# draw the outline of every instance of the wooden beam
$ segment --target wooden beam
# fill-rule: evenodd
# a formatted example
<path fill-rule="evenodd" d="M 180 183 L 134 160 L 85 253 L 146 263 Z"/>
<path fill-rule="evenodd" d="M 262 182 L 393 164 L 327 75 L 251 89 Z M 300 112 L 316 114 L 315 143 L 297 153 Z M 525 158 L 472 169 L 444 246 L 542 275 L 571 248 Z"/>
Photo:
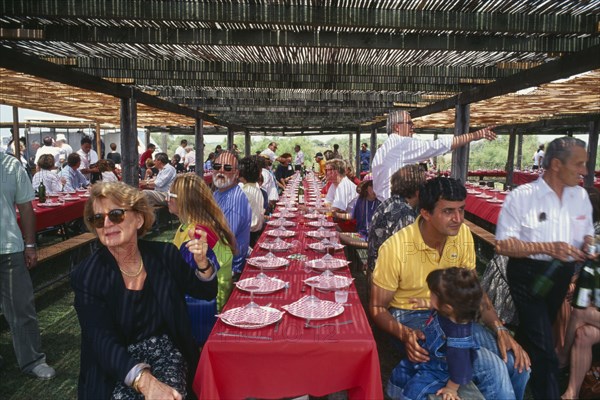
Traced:
<path fill-rule="evenodd" d="M 509 141 L 507 161 L 505 168 L 507 173 L 506 180 L 506 185 L 505 190 L 512 187 L 513 183 L 514 169 L 514 158 L 515 152 L 517 132 L 516 128 L 512 128 L 509 137 Z"/>
<path fill-rule="evenodd" d="M 202 119 L 196 119 L 195 124 L 195 142 L 196 152 L 195 150 L 196 158 L 196 164 L 195 173 L 202 178 L 204 173 L 205 145 L 204 140 L 204 125 Z"/>
<path fill-rule="evenodd" d="M 122 20 L 145 21 L 169 21 L 229 24 L 247 24 L 250 15 L 253 24 L 260 25 L 287 26 L 294 25 L 316 27 L 388 29 L 451 30 L 478 32 L 483 31 L 526 34 L 530 33 L 597 34 L 597 19 L 595 15 L 574 15 L 566 13 L 558 13 L 560 3 L 554 8 L 547 7 L 544 13 L 504 13 L 496 12 L 484 13 L 453 11 L 438 11 L 383 8 L 335 7 L 312 6 L 271 3 L 259 4 L 237 3 L 203 3 L 180 0 L 153 3 L 150 8 L 145 0 L 132 0 L 115 2 L 91 3 L 71 1 L 65 7 L 62 1 L 49 3 L 37 0 L 21 0 L 17 8 L 10 2 L 0 2 L 0 15 L 16 20 L 22 17 L 51 19 L 55 18 L 68 19 Z"/>
<path fill-rule="evenodd" d="M 121 108 L 120 112 L 121 116 L 120 120 L 121 122 L 120 130 L 122 159 L 122 181 L 136 188 L 139 186 L 139 161 L 136 116 L 136 103 L 133 97 L 126 98 L 121 98 Z"/>
<path fill-rule="evenodd" d="M 14 154 L 17 159 L 20 160 L 21 148 L 19 137 L 19 118 L 18 107 L 12 107 L 13 122 L 12 133 L 12 137 L 14 148 Z"/>
<path fill-rule="evenodd" d="M 599 43 L 600 38 L 591 36 L 584 37 L 572 36 L 553 37 L 548 35 L 537 37 L 516 32 L 512 35 L 492 36 L 473 33 L 469 35 L 450 33 L 443 34 L 422 32 L 418 33 L 407 33 L 403 31 L 382 35 L 374 35 L 372 31 L 364 32 L 347 32 L 322 29 L 318 32 L 302 30 L 298 31 L 288 30 L 283 33 L 279 30 L 267 29 L 240 29 L 236 30 L 159 27 L 129 27 L 74 25 L 34 25 L 29 29 L 42 31 L 42 35 L 34 40 L 44 42 L 87 43 L 109 43 L 196 46 L 225 46 L 300 47 L 321 48 L 415 50 L 524 52 L 541 52 L 550 53 L 579 51 Z M 0 32 L 0 40 L 24 40 L 13 33 L 18 29 L 3 28 Z"/>

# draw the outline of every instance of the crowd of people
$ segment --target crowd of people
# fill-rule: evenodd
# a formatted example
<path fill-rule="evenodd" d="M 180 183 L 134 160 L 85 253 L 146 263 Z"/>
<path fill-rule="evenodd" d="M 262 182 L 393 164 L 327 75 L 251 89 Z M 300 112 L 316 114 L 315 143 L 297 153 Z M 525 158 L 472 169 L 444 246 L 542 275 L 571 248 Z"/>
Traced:
<path fill-rule="evenodd" d="M 416 139 L 410 114 L 401 110 L 388 116 L 388 138 L 372 156 L 366 143 L 361 144 L 359 177 L 339 152 L 339 146 L 314 154 L 313 172 L 323 181 L 324 212 L 331 212 L 342 231 L 357 233 L 367 249 L 367 267 L 370 288 L 368 312 L 377 328 L 389 334 L 399 349 L 398 362 L 387 384 L 386 395 L 400 399 L 424 399 L 435 393 L 446 399 L 472 398 L 499 399 L 522 399 L 528 386 L 535 399 L 559 399 L 559 369 L 570 365 L 569 385 L 561 398 L 577 398 L 584 373 L 591 367 L 591 345 L 600 342 L 600 311 L 594 307 L 572 311 L 565 323 L 565 344 L 557 355 L 552 329 L 569 288 L 577 279 L 577 265 L 599 256 L 588 251 L 600 227 L 600 196 L 579 186 L 580 177 L 586 174 L 586 143 L 569 137 L 556 139 L 535 153 L 533 164 L 544 171 L 536 181 L 520 186 L 506 197 L 496 229 L 496 253 L 507 257 L 508 284 L 520 322 L 513 335 L 498 316 L 475 271 L 476 255 L 474 240 L 464 220 L 466 190 L 462 182 L 441 176 L 428 180 L 418 163 L 481 139 L 493 140 L 497 137 L 490 127 L 450 138 L 431 140 Z M 0 272 L 24 287 L 15 294 L 2 279 L 3 311 L 9 320 L 21 370 L 47 380 L 55 375 L 41 351 L 30 280 L 22 276 L 35 262 L 35 236 L 30 208 L 34 190 L 42 181 L 49 191 L 67 191 L 92 185 L 83 220 L 103 245 L 70 275 L 82 334 L 81 365 L 78 396 L 82 398 L 133 398 L 137 392 L 147 397 L 182 398 L 192 394 L 190 384 L 199 356 L 186 311 L 185 295 L 204 300 L 216 299 L 215 314 L 223 308 L 281 193 L 290 179 L 305 170 L 308 161 L 298 144 L 293 153 L 278 154 L 278 143 L 272 142 L 258 154 L 241 157 L 237 148 L 214 148 L 202 166 L 213 175 L 211 187 L 196 172 L 196 150 L 183 139 L 171 159 L 152 144 L 140 155 L 140 189 L 121 183 L 114 171 L 121 158 L 113 143 L 106 159 L 100 159 L 85 136 L 78 151 L 65 154 L 68 148 L 47 137 L 35 157 L 38 168 L 31 185 L 18 159 L 2 153 L 2 173 L 16 179 L 0 197 L 5 208 L 21 210 L 22 234 L 15 222 L 0 234 L 11 235 L 2 249 Z M 181 221 L 171 244 L 149 243 L 142 238 L 155 224 L 155 208 L 164 206 Z M 550 293 L 541 296 L 531 290 L 537 276 L 549 270 L 557 259 L 561 267 L 552 269 Z M 27 309 L 15 310 L 4 300 L 17 296 Z M 14 334 L 30 323 L 29 336 Z"/>

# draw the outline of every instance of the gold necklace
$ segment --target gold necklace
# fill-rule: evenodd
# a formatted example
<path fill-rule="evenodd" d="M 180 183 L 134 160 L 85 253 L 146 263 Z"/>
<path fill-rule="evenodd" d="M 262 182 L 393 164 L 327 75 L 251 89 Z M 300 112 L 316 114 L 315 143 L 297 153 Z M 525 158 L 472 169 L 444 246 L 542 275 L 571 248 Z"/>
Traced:
<path fill-rule="evenodd" d="M 136 277 L 140 275 L 143 269 L 143 260 L 140 256 L 140 265 L 138 271 L 134 273 L 131 273 L 124 270 L 119 267 L 120 271 L 125 275 L 129 277 Z"/>

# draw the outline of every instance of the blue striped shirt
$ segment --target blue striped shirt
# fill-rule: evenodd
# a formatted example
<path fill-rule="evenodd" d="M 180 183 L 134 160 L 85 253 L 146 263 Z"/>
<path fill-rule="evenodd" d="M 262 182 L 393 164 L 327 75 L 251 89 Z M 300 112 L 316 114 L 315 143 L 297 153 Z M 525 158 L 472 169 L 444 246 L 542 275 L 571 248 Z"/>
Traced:
<path fill-rule="evenodd" d="M 223 192 L 218 190 L 214 193 L 214 197 L 219 206 L 222 210 L 228 222 L 230 228 L 236 238 L 238 254 L 234 256 L 232 266 L 233 273 L 241 273 L 245 262 L 250 240 L 250 233 L 251 219 L 252 215 L 250 205 L 247 197 L 237 184 Z"/>

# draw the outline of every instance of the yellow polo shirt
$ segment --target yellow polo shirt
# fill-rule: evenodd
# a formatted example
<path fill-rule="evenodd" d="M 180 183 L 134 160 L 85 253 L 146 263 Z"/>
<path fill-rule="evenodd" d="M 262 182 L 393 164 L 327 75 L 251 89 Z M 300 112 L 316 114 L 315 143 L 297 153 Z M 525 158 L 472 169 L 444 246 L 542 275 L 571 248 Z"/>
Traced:
<path fill-rule="evenodd" d="M 373 283 L 383 289 L 396 292 L 389 306 L 402 309 L 413 309 L 413 304 L 409 303 L 409 298 L 416 298 L 429 299 L 429 292 L 426 281 L 427 275 L 434 270 L 455 267 L 475 268 L 475 248 L 472 235 L 468 227 L 463 223 L 457 235 L 448 237 L 441 258 L 438 252 L 425 244 L 418 226 L 421 218 L 420 215 L 414 223 L 402 229 L 386 240 L 380 248 L 375 268 L 373 274 Z"/>

